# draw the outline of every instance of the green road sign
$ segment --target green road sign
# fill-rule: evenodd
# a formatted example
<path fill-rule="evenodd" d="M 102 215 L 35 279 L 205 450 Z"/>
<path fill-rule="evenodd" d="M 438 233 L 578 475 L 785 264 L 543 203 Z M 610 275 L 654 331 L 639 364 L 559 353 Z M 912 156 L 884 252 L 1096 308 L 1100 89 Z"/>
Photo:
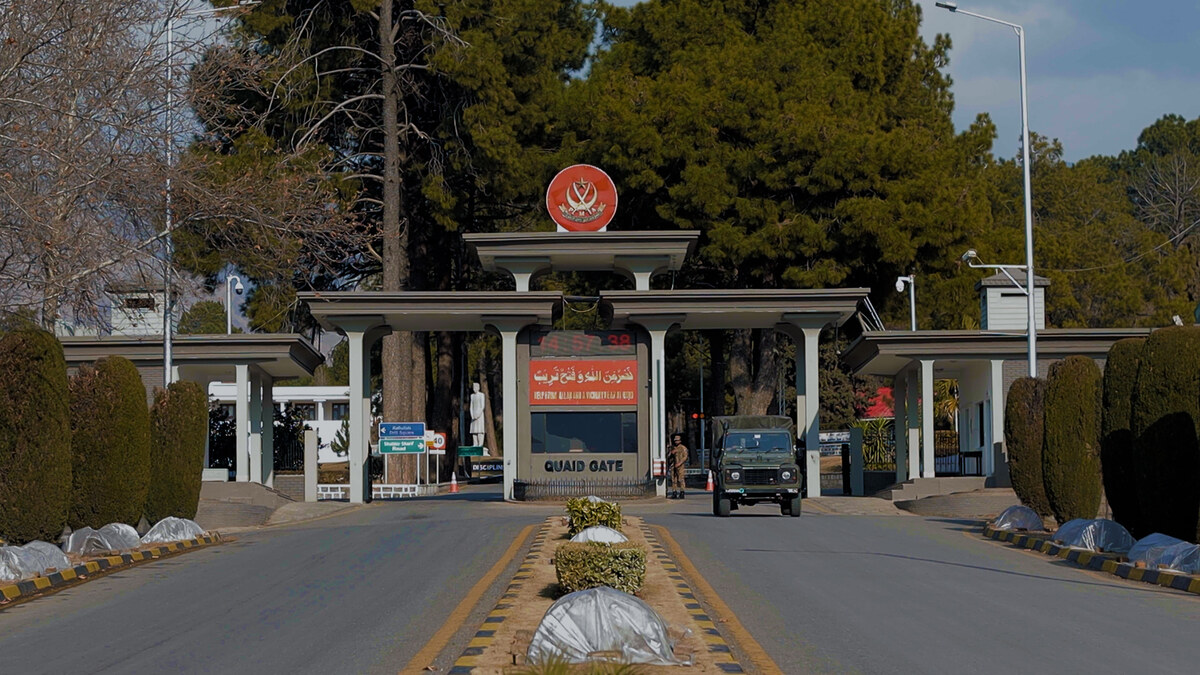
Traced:
<path fill-rule="evenodd" d="M 385 454 L 420 454 L 426 452 L 426 444 L 424 439 L 408 439 L 382 438 L 380 441 L 380 453 Z"/>

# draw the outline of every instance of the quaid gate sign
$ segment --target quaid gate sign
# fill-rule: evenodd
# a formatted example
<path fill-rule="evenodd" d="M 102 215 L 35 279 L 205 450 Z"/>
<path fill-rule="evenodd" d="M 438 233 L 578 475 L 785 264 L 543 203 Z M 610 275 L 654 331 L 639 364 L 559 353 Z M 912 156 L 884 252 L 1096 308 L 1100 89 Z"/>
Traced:
<path fill-rule="evenodd" d="M 660 496 L 665 494 L 666 423 L 665 344 L 668 331 L 767 327 L 781 331 L 796 341 L 797 434 L 806 449 L 807 492 L 812 496 L 820 495 L 819 443 L 818 338 L 822 328 L 849 320 L 867 289 L 651 290 L 653 276 L 679 270 L 700 236 L 696 231 L 604 231 L 616 212 L 616 191 L 603 173 L 593 167 L 569 167 L 557 176 L 547 193 L 547 208 L 560 228 L 558 232 L 465 234 L 464 238 L 486 271 L 507 271 L 515 281 L 514 291 L 406 292 L 361 291 L 299 294 L 323 328 L 344 334 L 349 342 L 350 392 L 350 502 L 369 500 L 370 353 L 373 342 L 394 331 L 490 331 L 502 337 L 503 463 L 504 499 L 518 498 L 513 485 L 566 477 L 586 481 L 619 478 L 643 482 Z M 595 331 L 555 331 L 550 327 L 565 302 L 561 292 L 530 290 L 538 275 L 561 271 L 607 271 L 631 279 L 634 290 L 602 290 L 596 301 L 609 327 Z"/>

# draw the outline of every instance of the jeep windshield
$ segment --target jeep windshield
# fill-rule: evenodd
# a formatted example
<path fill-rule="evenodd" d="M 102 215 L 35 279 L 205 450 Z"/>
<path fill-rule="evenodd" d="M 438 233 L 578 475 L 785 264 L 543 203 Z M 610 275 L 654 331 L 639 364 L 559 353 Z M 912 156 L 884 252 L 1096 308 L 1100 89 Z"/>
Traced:
<path fill-rule="evenodd" d="M 768 452 L 792 452 L 790 434 L 785 431 L 766 431 L 732 430 L 726 433 L 724 444 L 724 451 L 732 453 L 751 452 L 755 453 Z"/>

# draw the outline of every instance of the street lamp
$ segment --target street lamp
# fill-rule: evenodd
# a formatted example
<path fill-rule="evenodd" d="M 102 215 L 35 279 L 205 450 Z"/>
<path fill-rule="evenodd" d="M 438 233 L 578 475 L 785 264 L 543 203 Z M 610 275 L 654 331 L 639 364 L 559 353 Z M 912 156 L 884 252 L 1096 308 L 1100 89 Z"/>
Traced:
<path fill-rule="evenodd" d="M 170 170 L 174 162 L 173 146 L 174 142 L 173 109 L 174 31 L 176 19 L 199 17 L 213 15 L 229 10 L 250 7 L 260 4 L 261 0 L 239 0 L 236 5 L 193 10 L 179 13 L 172 12 L 167 18 L 166 101 L 165 119 L 166 133 L 166 156 L 168 172 L 165 182 L 165 199 L 166 205 L 165 232 L 166 258 L 164 268 L 163 358 L 164 364 L 164 386 L 168 386 L 173 382 L 172 365 L 173 301 L 171 287 L 172 279 L 173 237 L 172 184 Z"/>
<path fill-rule="evenodd" d="M 226 309 L 227 319 L 226 334 L 232 334 L 232 318 L 233 314 L 232 299 L 232 292 L 236 292 L 240 297 L 244 291 L 244 286 L 242 280 L 238 276 L 230 274 L 226 279 Z M 230 280 L 236 280 L 236 284 L 231 287 Z"/>
<path fill-rule="evenodd" d="M 895 283 L 896 292 L 905 292 L 906 285 L 909 292 L 910 314 L 910 331 L 917 331 L 917 323 L 915 307 L 915 275 L 909 275 L 907 276 L 899 276 Z"/>
<path fill-rule="evenodd" d="M 1037 365 L 1035 303 L 1031 185 L 1031 175 L 1029 129 L 1027 107 L 1026 63 L 1024 30 L 1020 25 L 979 14 L 959 9 L 956 2 L 936 2 L 936 6 L 957 14 L 962 14 L 1012 28 L 1018 36 L 1020 69 L 1020 97 L 1022 124 L 1022 143 L 1024 194 L 1025 248 L 1026 260 L 1023 268 L 1026 274 L 1028 356 L 1030 377 L 1038 377 Z"/>

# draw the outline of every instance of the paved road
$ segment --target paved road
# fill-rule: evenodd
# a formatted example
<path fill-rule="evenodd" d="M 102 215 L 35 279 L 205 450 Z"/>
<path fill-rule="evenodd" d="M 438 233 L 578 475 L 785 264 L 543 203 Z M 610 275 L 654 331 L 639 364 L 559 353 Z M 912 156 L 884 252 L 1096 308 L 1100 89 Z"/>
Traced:
<path fill-rule="evenodd" d="M 785 673 L 830 672 L 1194 672 L 1199 659 L 1200 599 L 1146 585 L 1115 580 L 981 540 L 957 522 L 908 516 L 838 516 L 817 514 L 810 507 L 802 518 L 784 518 L 767 506 L 744 509 L 727 519 L 713 518 L 703 492 L 683 502 L 628 503 L 626 512 L 666 526 L 706 578 Z M 470 588 L 494 563 L 526 524 L 536 523 L 557 507 L 496 504 L 494 490 L 448 498 L 380 504 L 312 523 L 242 535 L 239 541 L 120 572 L 48 597 L 0 611 L 0 673 L 118 673 L 151 672 L 259 673 L 396 672 L 427 642 Z M 463 643 L 498 595 L 499 583 L 458 637 Z"/>
<path fill-rule="evenodd" d="M 372 504 L 362 510 L 303 525 L 239 535 L 238 541 L 120 572 L 50 596 L 0 611 L 0 673 L 114 673 L 155 672 L 256 673 L 338 673 L 397 672 L 425 644 L 475 582 L 496 562 L 525 525 L 542 520 L 540 510 L 471 500 L 497 495 L 468 495 L 447 499 Z"/>
<path fill-rule="evenodd" d="M 879 517 L 822 515 L 809 508 L 801 518 L 787 518 L 768 505 L 744 508 L 725 520 L 711 517 L 711 503 L 702 492 L 683 502 L 672 502 L 671 514 L 654 507 L 644 511 L 647 521 L 666 526 L 700 571 L 785 673 L 818 672 L 908 673 L 1113 672 L 1195 672 L 1200 661 L 1200 598 L 1080 570 L 1040 555 L 1014 550 L 980 539 L 961 522 L 905 516 Z"/>

